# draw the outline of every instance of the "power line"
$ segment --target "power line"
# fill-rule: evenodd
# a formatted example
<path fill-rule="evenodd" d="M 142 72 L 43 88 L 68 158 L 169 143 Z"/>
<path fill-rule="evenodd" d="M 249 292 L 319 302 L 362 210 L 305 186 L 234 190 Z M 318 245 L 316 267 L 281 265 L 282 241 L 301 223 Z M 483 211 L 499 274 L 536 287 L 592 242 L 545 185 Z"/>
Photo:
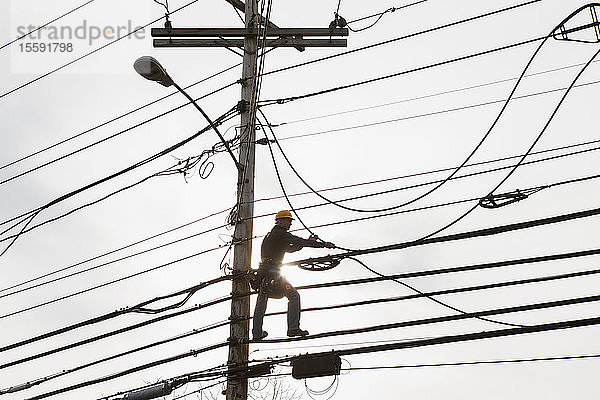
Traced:
<path fill-rule="evenodd" d="M 188 236 L 135 253 L 72 273 L 7 294 L 0 295 L 0 298 L 6 297 L 61 280 L 93 270 L 158 249 L 225 227 L 228 224 L 223 224 Z M 333 222 L 313 226 L 312 228 L 323 227 L 334 225 L 356 222 L 406 213 L 425 210 L 468 202 L 479 201 L 479 197 L 465 199 L 431 205 L 373 216 Z M 0 292 L 23 285 L 71 268 L 106 255 L 134 245 L 191 224 L 189 223 L 173 229 L 121 248 L 92 258 L 41 276 L 11 287 L 0 290 Z M 599 178 L 600 174 L 572 179 L 547 184 L 533 188 L 524 189 L 523 191 L 528 191 L 534 189 L 545 189 Z M 339 200 L 337 201 L 346 201 L 405 189 L 430 184 L 433 182 L 426 183 L 408 186 L 403 187 Z M 512 166 L 506 166 L 504 167 L 458 176 L 453 179 L 456 179 L 472 176 L 509 168 Z M 329 204 L 327 203 L 321 203 L 295 208 L 298 210 L 308 209 Z M 270 214 L 262 214 L 252 218 L 260 218 L 272 215 Z M 542 159 L 525 163 L 523 165 L 548 160 Z M 598 150 L 600 147 L 594 149 L 584 150 L 585 151 Z M 212 213 L 209 217 L 223 212 Z M 560 155 L 554 157 L 561 157 L 566 155 Z"/>
<path fill-rule="evenodd" d="M 451 343 L 462 341 L 506 336 L 527 333 L 540 332 L 600 324 L 600 317 L 591 318 L 551 323 L 508 329 L 433 338 L 400 343 L 396 343 L 334 351 L 333 354 L 342 355 L 360 354 L 398 349 L 419 347 L 436 344 Z M 202 348 L 179 354 L 144 364 L 106 376 L 83 382 L 29 398 L 29 400 L 40 399 L 125 376 L 146 369 L 178 360 L 229 345 L 227 341 Z M 465 319 L 467 315 L 458 315 L 423 319 L 351 329 L 335 331 L 295 338 L 281 339 L 266 339 L 261 342 L 271 343 L 286 342 L 377 331 L 409 326 L 414 326 Z M 482 311 L 468 314 L 472 318 L 476 315 L 493 315 L 518 312 L 592 302 L 600 300 L 600 295 L 569 299 Z M 293 358 L 287 357 L 284 361 L 289 361 Z M 274 362 L 283 362 L 282 359 Z"/>
<path fill-rule="evenodd" d="M 0 166 L 0 170 L 11 166 L 54 148 L 107 125 L 118 120 L 159 102 L 180 92 L 176 91 L 152 101 L 111 119 L 65 139 L 36 151 L 6 164 Z M 190 88 L 215 77 L 241 65 L 241 63 L 238 63 L 189 85 L 184 87 L 184 90 Z M 135 125 L 137 126 L 119 132 L 115 135 L 112 135 L 100 141 L 93 143 L 92 146 L 99 144 L 105 141 L 127 132 L 141 125 Z M 190 104 L 191 103 L 185 103 L 185 104 L 156 117 L 154 119 L 161 117 Z M 195 99 L 197 101 L 233 85 L 233 84 L 219 89 L 199 98 Z M 67 157 L 77 153 L 71 153 L 65 157 Z M 91 146 L 86 146 L 84 149 L 90 148 Z M 0 184 L 7 183 L 5 182 L 0 182 Z M 145 122 L 150 122 L 152 119 Z"/>
<path fill-rule="evenodd" d="M 577 360 L 599 358 L 600 354 L 594 354 L 592 355 L 555 356 L 551 357 L 543 357 L 520 359 L 489 360 L 481 361 L 451 362 L 453 363 L 437 363 L 404 365 L 386 366 L 356 367 L 342 368 L 342 370 L 352 371 L 367 370 L 398 369 L 420 368 L 429 367 L 465 366 L 482 365 L 503 364 L 524 363 L 531 362 L 554 361 Z"/>
<path fill-rule="evenodd" d="M 0 319 L 2 319 L 23 313 L 35 309 L 64 300 L 117 283 L 163 268 L 207 253 L 221 249 L 227 245 L 221 245 L 216 247 L 215 247 L 192 254 L 151 268 L 143 270 L 142 271 L 119 278 L 75 292 L 31 306 L 1 315 L 0 314 Z M 1 352 L 5 348 L 1 348 Z"/>
<path fill-rule="evenodd" d="M 125 35 L 117 38 L 79 57 L 48 72 L 14 88 L 0 95 L 0 99 L 1 99 L 40 80 L 77 62 L 125 38 L 161 20 L 162 16 L 142 26 L 138 27 Z M 178 8 L 170 13 L 171 14 L 175 13 L 195 3 L 200 0 L 192 0 L 192 1 Z"/>
<path fill-rule="evenodd" d="M 297 290 L 317 289 L 374 283 L 399 279 L 405 279 L 481 270 L 493 269 L 502 267 L 544 262 L 600 255 L 600 248 L 581 251 L 540 256 L 469 265 L 412 272 L 385 276 L 328 282 L 298 286 Z M 557 275 L 465 287 L 439 290 L 426 293 L 391 297 L 308 308 L 303 308 L 304 312 L 318 311 L 389 302 L 401 301 L 421 298 L 427 296 L 445 295 L 518 285 L 543 282 L 592 275 L 600 272 L 600 270 L 589 270 Z M 8 363 L 0 365 L 0 369 L 12 366 L 83 345 L 191 312 L 206 308 L 230 300 L 235 296 L 225 296 L 200 304 L 165 315 L 90 338 Z M 70 331 L 81 327 L 112 318 L 121 314 L 110 313 L 94 318 L 0 348 L 0 352 L 10 350 Z M 221 323 L 214 323 L 211 328 L 203 329 L 204 331 L 221 327 Z M 267 316 L 279 315 L 285 312 L 272 312 L 265 315 Z M 236 295 L 240 297 L 251 295 L 256 292 L 251 292 Z"/>
<path fill-rule="evenodd" d="M 283 98 L 261 101 L 261 106 L 267 106 L 277 104 L 282 104 L 311 97 L 327 94 L 338 91 L 364 85 L 424 70 L 449 64 L 460 61 L 509 49 L 543 40 L 545 37 L 539 37 L 537 38 L 531 39 L 487 50 L 480 52 L 443 61 L 399 72 L 365 80 L 335 87 L 314 92 Z"/>
<path fill-rule="evenodd" d="M 382 42 L 345 52 L 340 53 L 330 56 L 313 60 L 308 62 L 293 65 L 280 69 L 267 72 L 260 75 L 261 76 L 277 73 L 309 64 L 352 53 L 385 44 L 408 38 L 451 26 L 471 21 L 477 19 L 485 17 L 533 3 L 537 2 L 542 0 L 534 0 L 523 4 L 502 9 L 470 18 L 423 31 Z M 83 134 L 100 127 L 104 125 L 147 106 L 146 105 L 116 118 L 98 126 L 92 128 L 81 133 Z M 163 116 L 180 108 L 188 104 L 188 103 L 159 115 L 150 120 L 143 122 L 142 124 Z M 87 146 L 83 148 L 51 162 L 52 163 L 82 151 L 92 146 Z M 239 82 L 235 81 L 211 93 L 212 94 L 229 87 Z M 140 125 L 139 124 L 135 126 L 118 133 L 119 134 L 126 132 Z M 0 167 L 0 169 L 20 161 L 22 160 L 20 159 L 5 166 Z M 23 175 L 18 175 L 8 179 L 11 180 Z M 115 134 L 103 140 L 107 140 L 115 136 Z M 38 168 L 31 170 L 25 172 L 27 173 L 32 172 Z M 6 181 L 0 181 L 0 184 L 6 183 Z M 198 82 L 187 87 L 190 87 L 200 82 Z M 82 135 L 80 134 L 72 137 L 72 138 Z M 227 69 L 238 66 L 238 64 Z M 46 163 L 39 168 L 46 166 Z M 25 157 L 28 158 L 32 155 Z M 156 101 L 162 100 L 162 98 Z M 147 104 L 149 105 L 155 102 Z"/>
<path fill-rule="evenodd" d="M 512 10 L 539 2 L 542 0 L 532 0 L 519 4 L 471 17 L 446 24 L 441 25 L 391 39 L 379 42 L 369 45 L 350 50 L 327 56 L 292 65 L 266 72 L 262 75 L 268 75 L 282 72 L 300 67 L 350 54 L 385 45 L 398 41 L 418 36 L 440 30 L 459 25 Z"/>
<path fill-rule="evenodd" d="M 600 208 L 595 208 L 582 211 L 538 219 L 476 230 L 463 232 L 444 236 L 426 238 L 413 241 L 397 243 L 389 245 L 374 247 L 362 250 L 355 250 L 342 253 L 319 257 L 310 258 L 291 262 L 286 262 L 285 265 L 304 267 L 324 262 L 338 261 L 347 258 L 361 255 L 377 253 L 393 250 L 398 250 L 410 247 L 465 239 L 470 238 L 490 236 L 508 232 L 562 222 L 593 216 L 600 215 Z"/>
<path fill-rule="evenodd" d="M 505 102 L 506 98 L 500 100 L 496 100 L 478 103 L 436 111 L 428 112 L 390 119 L 346 127 L 330 129 L 322 131 L 312 132 L 289 136 L 277 139 L 280 141 L 295 139 L 306 137 L 316 136 L 324 134 L 350 130 L 374 126 L 403 121 L 419 118 L 449 113 L 459 111 L 463 111 L 468 109 L 491 105 Z M 530 93 L 524 95 L 514 96 L 513 100 L 528 98 L 551 93 L 563 91 L 567 89 L 567 87 L 561 87 L 563 88 L 552 89 Z M 573 86 L 578 88 L 592 85 L 599 84 L 600 80 L 579 84 Z M 272 125 L 270 126 L 276 127 L 280 125 L 285 125 L 286 123 Z"/>
<path fill-rule="evenodd" d="M 181 147 L 198 137 L 206 131 L 211 129 L 215 126 L 220 124 L 234 113 L 235 107 L 218 118 L 213 123 L 187 138 L 165 149 L 158 153 L 117 172 L 98 180 L 83 187 L 70 192 L 51 201 L 45 205 L 21 215 L 10 219 L 0 223 L 0 226 L 13 221 L 24 216 L 33 214 L 36 215 L 41 211 L 59 203 L 82 192 L 133 170 L 137 168 L 153 161 L 171 152 L 176 149 Z M 14 241 L 4 250 L 3 255 L 14 242 Z"/>
<path fill-rule="evenodd" d="M 357 33 L 369 29 L 374 26 L 382 19 L 385 14 L 390 13 L 410 7 L 416 5 L 417 5 L 425 2 L 429 0 L 420 0 L 402 6 L 389 8 L 382 12 L 352 20 L 346 22 L 345 26 L 347 26 L 351 31 Z M 373 18 L 378 17 L 375 21 L 369 25 L 365 27 L 357 29 L 353 29 L 350 25 L 352 23 L 362 21 L 368 19 Z M 336 12 L 336 20 L 338 16 Z"/>
<path fill-rule="evenodd" d="M 134 367 L 112 374 L 77 384 L 69 386 L 43 394 L 28 398 L 27 400 L 34 400 L 41 399 L 67 392 L 88 386 L 114 379 L 147 369 L 159 365 L 179 360 L 192 356 L 196 356 L 199 354 L 223 347 L 228 346 L 230 342 L 222 342 L 213 345 L 198 349 L 159 360 Z"/>
<path fill-rule="evenodd" d="M 171 113 L 187 106 L 192 103 L 188 102 L 162 113 L 143 121 L 97 141 L 75 150 L 49 161 L 0 181 L 0 185 L 4 184 L 45 167 L 67 158 L 120 135 L 130 131 Z M 209 96 L 232 86 L 236 83 L 234 82 L 213 91 L 194 100 L 196 101 L 205 98 Z"/>

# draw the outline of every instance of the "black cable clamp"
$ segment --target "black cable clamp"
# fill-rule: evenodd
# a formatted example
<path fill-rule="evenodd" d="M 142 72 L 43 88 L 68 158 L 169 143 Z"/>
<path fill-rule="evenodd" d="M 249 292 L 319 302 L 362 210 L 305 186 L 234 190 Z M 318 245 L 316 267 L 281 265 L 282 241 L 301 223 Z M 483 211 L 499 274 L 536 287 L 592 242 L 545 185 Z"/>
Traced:
<path fill-rule="evenodd" d="M 236 105 L 236 111 L 241 114 L 242 113 L 244 113 L 248 111 L 248 102 L 244 100 L 240 100 Z"/>
<path fill-rule="evenodd" d="M 517 191 L 495 195 L 491 193 L 484 197 L 479 200 L 479 205 L 484 208 L 491 209 L 499 208 L 525 199 L 529 196 L 528 195 L 518 190 Z"/>

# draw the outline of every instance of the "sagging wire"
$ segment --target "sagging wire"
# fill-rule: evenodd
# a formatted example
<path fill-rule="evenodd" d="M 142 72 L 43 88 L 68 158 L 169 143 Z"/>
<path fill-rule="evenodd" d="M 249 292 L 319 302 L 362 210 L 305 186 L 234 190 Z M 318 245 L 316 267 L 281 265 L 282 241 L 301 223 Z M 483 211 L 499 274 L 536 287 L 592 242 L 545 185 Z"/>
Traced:
<path fill-rule="evenodd" d="M 439 300 L 432 296 L 404 282 L 397 279 L 392 279 L 392 281 L 397 283 L 411 290 L 444 307 L 452 310 L 461 314 L 468 315 L 469 313 Z M 474 317 L 477 319 L 484 321 L 507 326 L 516 327 L 524 327 L 528 325 L 526 325 L 509 323 L 495 320 L 484 317 Z M 384 277 L 385 275 L 380 273 L 366 265 L 364 262 L 354 257 L 349 257 L 349 259 L 356 262 L 369 271 L 377 276 Z"/>
<path fill-rule="evenodd" d="M 440 187 L 454 176 L 472 157 L 489 135 L 503 114 L 507 107 L 522 79 L 538 53 L 546 42 L 551 37 L 568 21 L 574 16 L 583 10 L 588 7 L 592 8 L 596 6 L 585 5 L 581 7 L 572 13 L 559 24 L 545 37 L 531 57 L 517 81 L 499 113 L 489 129 L 481 140 L 462 164 L 457 167 L 452 173 L 437 185 L 423 194 L 407 202 L 392 208 L 398 208 L 418 200 L 428 195 Z M 566 90 L 562 97 L 544 126 L 540 133 L 526 152 L 512 168 L 506 176 L 490 192 L 489 196 L 505 182 L 523 162 L 543 135 L 569 93 L 579 78 L 600 52 L 599 49 L 582 68 Z M 429 238 L 449 228 L 467 216 L 479 206 L 479 203 L 476 204 L 460 216 L 441 228 L 431 233 L 416 240 L 415 243 Z M 338 204 L 329 200 L 307 185 L 308 188 L 320 197 L 332 204 Z M 344 258 L 344 255 L 337 255 L 335 258 L 339 259 Z M 343 206 L 340 208 L 351 209 Z M 597 26 L 593 23 L 592 26 Z M 301 179 L 305 184 L 307 183 Z"/>
<path fill-rule="evenodd" d="M 274 167 L 279 184 L 283 194 L 289 207 L 294 213 L 301 224 L 310 234 L 311 236 L 316 237 L 317 240 L 324 242 L 305 224 L 290 200 L 282 180 L 277 164 L 271 144 L 271 143 L 265 131 L 265 136 L 267 140 L 267 143 Z M 321 265 L 318 270 L 330 269 L 338 265 L 340 262 L 333 261 L 327 266 Z M 273 130 L 270 125 L 264 113 L 261 108 L 257 108 L 265 120 L 265 125 L 269 128 L 272 134 L 274 134 Z M 336 246 L 336 248 L 348 251 L 352 251 L 352 249 L 343 248 Z M 317 270 L 317 269 L 307 268 L 302 269 L 311 270 Z"/>
<path fill-rule="evenodd" d="M 387 13 L 392 13 L 396 11 L 428 1 L 429 0 L 421 0 L 405 5 L 397 7 L 391 7 L 381 12 L 349 21 L 347 21 L 339 15 L 339 5 L 338 10 L 334 15 L 334 20 L 330 23 L 329 27 L 330 29 L 341 28 L 347 27 L 350 31 L 357 33 L 368 29 L 372 27 L 378 23 Z M 374 22 L 367 26 L 362 28 L 355 29 L 350 26 L 351 23 L 357 22 L 373 18 L 378 17 Z"/>
<path fill-rule="evenodd" d="M 500 186 L 506 182 L 509 178 L 524 161 L 544 134 L 568 95 L 577 81 L 593 61 L 600 53 L 600 49 L 593 54 L 593 55 L 578 73 L 568 87 L 538 135 L 526 152 L 499 183 L 492 189 L 486 197 L 493 198 L 493 194 Z M 573 17 L 586 8 L 594 9 L 595 5 L 585 5 L 573 12 L 551 31 L 541 43 L 523 72 L 522 77 L 536 55 L 547 40 L 551 37 Z M 417 240 L 420 241 L 431 237 L 441 232 L 457 223 L 466 217 L 480 205 L 479 201 L 472 207 L 460 216 L 441 228 Z M 599 36 L 595 44 L 600 42 Z M 598 26 L 593 24 L 593 26 Z"/>
<path fill-rule="evenodd" d="M 317 390 L 309 388 L 307 379 L 304 379 L 305 388 L 307 393 L 311 399 L 316 400 L 328 400 L 332 398 L 335 394 L 339 386 L 339 376 L 335 375 L 333 380 L 331 384 L 327 387 L 323 389 L 317 389 Z M 331 391 L 333 392 L 323 399 L 323 396 L 327 395 Z"/>

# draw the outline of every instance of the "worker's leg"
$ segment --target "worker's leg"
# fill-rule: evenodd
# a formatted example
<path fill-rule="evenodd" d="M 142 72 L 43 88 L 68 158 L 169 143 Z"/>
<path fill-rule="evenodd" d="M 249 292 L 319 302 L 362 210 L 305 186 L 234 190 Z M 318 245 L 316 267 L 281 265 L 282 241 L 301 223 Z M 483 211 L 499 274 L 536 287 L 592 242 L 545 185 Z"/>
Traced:
<path fill-rule="evenodd" d="M 265 293 L 259 293 L 256 304 L 254 312 L 253 321 L 253 326 L 252 333 L 254 337 L 261 337 L 263 330 L 262 328 L 263 324 L 263 319 L 266 311 L 268 298 Z"/>
<path fill-rule="evenodd" d="M 288 299 L 288 308 L 287 317 L 288 327 L 288 331 L 290 331 L 299 329 L 300 315 L 301 308 L 300 303 L 300 297 L 298 291 L 286 281 L 285 284 L 285 295 Z"/>

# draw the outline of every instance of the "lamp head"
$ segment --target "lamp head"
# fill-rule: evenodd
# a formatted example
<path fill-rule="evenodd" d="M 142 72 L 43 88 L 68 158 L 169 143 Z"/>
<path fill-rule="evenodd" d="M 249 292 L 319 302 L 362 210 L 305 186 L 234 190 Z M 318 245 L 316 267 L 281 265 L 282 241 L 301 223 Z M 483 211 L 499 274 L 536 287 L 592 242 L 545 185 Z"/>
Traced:
<path fill-rule="evenodd" d="M 156 59 L 150 56 L 142 56 L 135 61 L 133 66 L 136 71 L 143 77 L 149 80 L 155 81 L 166 87 L 172 86 L 174 83 L 170 76 L 168 75 L 166 71 Z"/>

